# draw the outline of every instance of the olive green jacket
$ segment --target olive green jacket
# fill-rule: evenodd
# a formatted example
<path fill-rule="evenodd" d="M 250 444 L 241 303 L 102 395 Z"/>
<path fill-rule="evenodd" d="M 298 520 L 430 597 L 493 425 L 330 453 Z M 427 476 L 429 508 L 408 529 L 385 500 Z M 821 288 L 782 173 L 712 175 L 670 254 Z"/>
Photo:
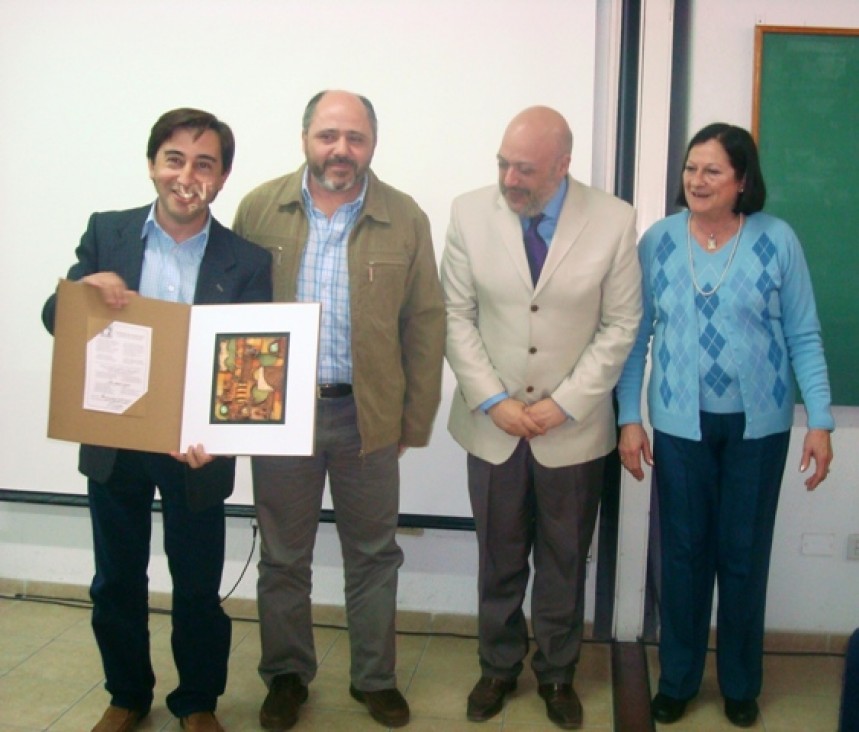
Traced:
<path fill-rule="evenodd" d="M 445 313 L 428 219 L 412 198 L 387 185 L 369 171 L 369 183 L 361 213 L 348 239 L 348 260 L 352 329 L 353 389 L 363 450 L 366 454 L 386 445 L 423 446 L 428 442 L 440 398 L 445 326 Z M 305 165 L 296 172 L 270 181 L 251 191 L 239 204 L 233 228 L 239 234 L 273 253 L 274 300 L 295 301 L 298 273 L 309 232 L 301 189 Z"/>

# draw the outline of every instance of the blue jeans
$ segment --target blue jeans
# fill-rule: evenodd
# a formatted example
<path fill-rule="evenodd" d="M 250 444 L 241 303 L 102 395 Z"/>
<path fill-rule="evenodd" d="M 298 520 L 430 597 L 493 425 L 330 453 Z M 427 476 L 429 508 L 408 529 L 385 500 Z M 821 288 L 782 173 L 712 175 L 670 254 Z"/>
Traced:
<path fill-rule="evenodd" d="M 226 682 L 232 624 L 221 607 L 219 593 L 224 558 L 225 524 L 223 504 L 195 513 L 188 508 L 185 493 L 185 466 L 167 455 L 120 450 L 112 476 L 104 484 L 89 480 L 88 489 L 95 555 L 95 574 L 90 591 L 93 604 L 92 626 L 99 647 L 112 704 L 129 709 L 148 710 L 152 704 L 155 679 L 150 657 L 148 621 L 148 574 L 152 503 L 157 485 L 162 499 L 165 550 L 173 583 L 171 644 L 179 678 L 178 686 L 167 695 L 167 707 L 178 717 L 201 711 L 213 711 Z"/>

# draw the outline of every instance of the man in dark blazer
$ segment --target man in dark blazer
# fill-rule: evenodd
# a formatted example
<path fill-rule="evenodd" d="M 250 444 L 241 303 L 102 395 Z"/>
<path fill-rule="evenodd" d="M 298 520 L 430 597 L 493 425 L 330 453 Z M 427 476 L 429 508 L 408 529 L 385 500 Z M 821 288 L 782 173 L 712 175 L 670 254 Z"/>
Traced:
<path fill-rule="evenodd" d="M 80 446 L 79 470 L 87 477 L 95 557 L 95 574 L 91 587 L 93 606 L 92 624 L 103 662 L 110 705 L 92 732 L 127 732 L 146 716 L 152 704 L 155 679 L 150 658 L 148 624 L 148 569 L 152 503 L 157 486 L 162 501 L 164 543 L 173 582 L 172 647 L 178 674 L 178 686 L 166 696 L 167 707 L 181 720 L 182 728 L 194 732 L 223 730 L 214 715 L 217 699 L 225 690 L 231 633 L 230 622 L 220 605 L 219 591 L 224 559 L 225 529 L 224 500 L 233 490 L 235 458 L 209 456 L 202 445 L 189 446 L 186 453 L 169 455 L 87 445 Z M 152 128 L 147 149 L 149 172 L 158 196 L 153 204 L 133 210 L 93 214 L 76 252 L 77 260 L 66 276 L 98 289 L 107 305 L 120 310 L 136 295 L 187 303 L 263 302 L 272 300 L 271 254 L 222 227 L 208 210 L 230 173 L 235 146 L 231 128 L 209 113 L 192 109 L 176 109 L 162 115 Z M 53 333 L 57 294 L 46 301 L 42 314 L 44 325 Z"/>

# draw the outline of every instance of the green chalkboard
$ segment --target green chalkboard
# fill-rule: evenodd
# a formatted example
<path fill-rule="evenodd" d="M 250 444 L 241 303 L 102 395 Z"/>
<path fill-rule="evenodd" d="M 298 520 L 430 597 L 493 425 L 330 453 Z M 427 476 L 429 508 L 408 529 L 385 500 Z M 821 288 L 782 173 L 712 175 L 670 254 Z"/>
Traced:
<path fill-rule="evenodd" d="M 757 139 L 768 193 L 766 210 L 791 224 L 802 242 L 811 272 L 821 322 L 834 404 L 859 406 L 859 30 L 758 26 L 756 31 L 755 80 L 753 130 Z"/>

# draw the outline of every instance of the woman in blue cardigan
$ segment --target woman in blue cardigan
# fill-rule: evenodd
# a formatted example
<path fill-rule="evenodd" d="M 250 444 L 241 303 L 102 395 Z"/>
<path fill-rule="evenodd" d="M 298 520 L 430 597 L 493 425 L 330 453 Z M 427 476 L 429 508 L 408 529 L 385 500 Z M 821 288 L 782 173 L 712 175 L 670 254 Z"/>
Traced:
<path fill-rule="evenodd" d="M 660 682 L 650 710 L 661 724 L 677 721 L 701 684 L 708 642 L 715 579 L 719 584 L 717 670 L 726 716 L 737 727 L 754 725 L 761 686 L 766 588 L 776 511 L 794 411 L 794 377 L 799 385 L 809 420 L 799 470 L 815 467 L 805 486 L 812 491 L 827 475 L 832 457 L 830 433 L 834 428 L 827 371 L 811 281 L 800 243 L 787 223 L 762 212 L 766 194 L 755 142 L 746 130 L 718 122 L 704 128 L 689 141 L 677 203 L 688 209 L 657 222 L 643 236 L 638 250 L 643 273 L 643 313 L 639 335 L 618 384 L 621 463 L 637 480 L 643 479 L 642 461 L 654 467 L 659 504 L 661 541 Z M 649 418 L 654 430 L 653 450 L 641 421 L 641 391 L 650 340 L 653 353 L 648 391 Z"/>

